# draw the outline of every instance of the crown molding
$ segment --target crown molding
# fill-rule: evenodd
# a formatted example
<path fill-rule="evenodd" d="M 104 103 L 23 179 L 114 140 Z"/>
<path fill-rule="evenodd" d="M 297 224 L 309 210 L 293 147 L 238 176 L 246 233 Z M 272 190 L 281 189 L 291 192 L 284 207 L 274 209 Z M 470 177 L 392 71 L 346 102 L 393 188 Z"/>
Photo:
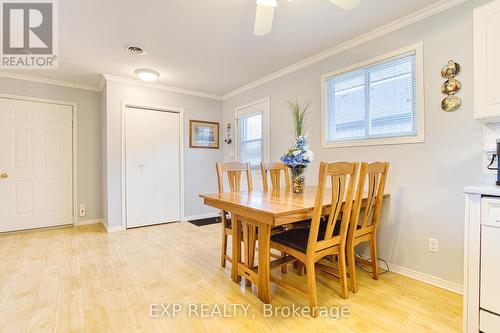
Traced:
<path fill-rule="evenodd" d="M 468 0 L 442 0 L 409 15 L 382 26 L 362 35 L 305 59 L 271 74 L 265 76 L 259 79 L 223 95 L 221 99 L 225 100 L 244 92 L 289 74 L 333 56 L 341 53 L 392 32 L 451 8 L 467 1 Z"/>
<path fill-rule="evenodd" d="M 181 88 L 174 87 L 156 83 L 149 83 L 134 79 L 126 78 L 118 76 L 103 73 L 102 74 L 106 81 L 112 81 L 130 84 L 151 88 L 159 89 L 172 92 L 195 96 L 218 100 L 222 100 L 223 97 L 219 95 L 203 92 Z"/>
<path fill-rule="evenodd" d="M 84 84 L 67 81 L 51 79 L 41 77 L 9 72 L 0 71 L 0 77 L 34 82 L 72 88 L 99 92 L 103 90 L 106 81 L 113 81 L 136 85 L 179 93 L 213 99 L 218 100 L 222 100 L 222 96 L 203 92 L 169 86 L 160 84 L 143 82 L 138 80 L 130 79 L 108 74 L 102 74 L 97 85 Z"/>
<path fill-rule="evenodd" d="M 28 81 L 39 83 L 47 84 L 65 87 L 93 91 L 100 91 L 100 89 L 94 85 L 78 83 L 67 81 L 51 79 L 34 76 L 16 73 L 0 71 L 0 77 Z"/>

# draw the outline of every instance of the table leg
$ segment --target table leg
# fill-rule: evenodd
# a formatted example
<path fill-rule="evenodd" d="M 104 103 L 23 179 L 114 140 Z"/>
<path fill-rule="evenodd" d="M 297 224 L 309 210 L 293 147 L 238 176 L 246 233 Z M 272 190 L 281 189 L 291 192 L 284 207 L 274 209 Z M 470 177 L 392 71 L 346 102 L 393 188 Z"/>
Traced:
<path fill-rule="evenodd" d="M 255 244 L 256 242 L 256 231 L 257 233 L 256 225 L 250 225 L 249 228 L 249 268 L 252 269 L 254 268 Z"/>
<path fill-rule="evenodd" d="M 259 223 L 258 228 L 258 239 L 259 243 L 258 258 L 258 295 L 261 300 L 265 303 L 271 303 L 270 282 L 270 242 L 271 226 L 267 224 Z"/>
<path fill-rule="evenodd" d="M 243 251 L 244 262 L 247 267 L 250 267 L 250 239 L 249 235 L 250 229 L 250 225 L 244 222 L 242 222 L 243 235 L 243 239 L 244 253 Z M 246 279 L 245 280 L 245 285 L 250 288 L 252 284 L 250 280 Z"/>
<path fill-rule="evenodd" d="M 233 213 L 231 217 L 232 233 L 232 255 L 231 276 L 233 281 L 237 283 L 241 282 L 241 277 L 238 273 L 238 265 L 241 261 L 241 225 L 238 220 L 238 216 Z"/>

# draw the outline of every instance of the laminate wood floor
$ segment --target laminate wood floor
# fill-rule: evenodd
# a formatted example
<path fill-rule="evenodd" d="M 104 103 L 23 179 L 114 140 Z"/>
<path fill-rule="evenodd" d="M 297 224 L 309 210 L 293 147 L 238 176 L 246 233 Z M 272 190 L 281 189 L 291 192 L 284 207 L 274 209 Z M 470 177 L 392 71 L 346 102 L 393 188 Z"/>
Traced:
<path fill-rule="evenodd" d="M 350 308 L 350 315 L 336 320 L 331 317 L 317 318 L 290 316 L 265 317 L 255 289 L 236 284 L 230 280 L 230 264 L 223 270 L 219 265 L 220 225 L 197 227 L 189 223 L 175 223 L 108 234 L 101 225 L 70 227 L 5 234 L 0 235 L 0 332 L 12 333 L 21 332 L 218 332 L 460 332 L 462 323 L 462 296 L 392 273 L 382 275 L 380 281 L 374 281 L 367 273 L 359 271 L 359 292 L 346 300 L 339 298 L 337 283 L 318 276 L 318 301 L 320 306 Z M 275 307 L 307 306 L 307 301 L 273 285 L 273 303 Z M 182 310 L 173 317 L 153 318 L 150 304 L 179 304 Z M 201 318 L 203 305 L 208 303 L 208 311 L 222 310 L 224 304 L 241 304 L 249 307 L 247 315 L 240 309 L 209 318 Z M 306 282 L 305 276 L 299 277 L 290 269 L 285 278 L 305 288 Z M 152 313 L 156 316 L 164 309 L 154 305 Z M 196 304 L 189 313 L 189 304 Z M 272 274 L 282 274 L 278 269 Z"/>

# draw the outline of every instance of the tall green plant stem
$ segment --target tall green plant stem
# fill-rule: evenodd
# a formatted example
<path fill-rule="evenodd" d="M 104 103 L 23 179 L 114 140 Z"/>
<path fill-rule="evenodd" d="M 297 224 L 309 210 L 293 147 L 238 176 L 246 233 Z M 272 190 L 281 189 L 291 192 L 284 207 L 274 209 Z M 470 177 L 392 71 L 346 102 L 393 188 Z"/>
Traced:
<path fill-rule="evenodd" d="M 306 101 L 302 103 L 295 101 L 288 101 L 289 106 L 291 113 L 294 125 L 294 130 L 296 138 L 300 137 L 304 135 L 305 117 L 306 112 L 310 105 L 310 101 Z"/>

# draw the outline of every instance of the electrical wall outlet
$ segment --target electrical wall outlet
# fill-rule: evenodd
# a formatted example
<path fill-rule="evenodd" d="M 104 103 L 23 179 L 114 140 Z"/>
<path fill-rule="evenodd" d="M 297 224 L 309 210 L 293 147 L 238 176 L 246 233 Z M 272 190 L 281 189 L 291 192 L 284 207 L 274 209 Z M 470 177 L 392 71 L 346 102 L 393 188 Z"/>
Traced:
<path fill-rule="evenodd" d="M 486 167 L 490 164 L 493 157 L 496 153 L 496 149 L 486 149 L 484 150 L 483 159 L 483 165 L 484 169 L 483 172 L 489 174 L 496 174 L 496 170 L 490 170 Z M 497 166 L 497 159 L 495 158 L 494 162 L 491 166 L 492 168 L 496 168 Z"/>
<path fill-rule="evenodd" d="M 486 156 L 486 158 L 489 160 L 487 161 L 491 161 L 492 158 L 495 153 L 496 155 L 496 151 L 492 149 L 487 149 L 489 150 L 485 150 Z"/>
<path fill-rule="evenodd" d="M 84 217 L 86 214 L 86 208 L 85 204 L 80 204 L 79 215 L 80 217 Z"/>
<path fill-rule="evenodd" d="M 430 238 L 428 240 L 428 249 L 430 252 L 439 253 L 439 241 L 438 239 Z"/>

